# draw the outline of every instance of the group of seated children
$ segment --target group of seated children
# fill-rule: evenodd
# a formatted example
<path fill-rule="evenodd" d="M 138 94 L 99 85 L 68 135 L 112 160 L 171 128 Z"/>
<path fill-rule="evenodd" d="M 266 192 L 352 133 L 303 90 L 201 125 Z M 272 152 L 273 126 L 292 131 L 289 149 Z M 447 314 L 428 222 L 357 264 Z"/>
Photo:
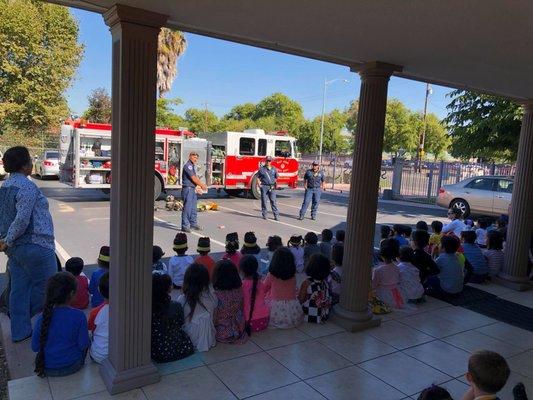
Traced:
<path fill-rule="evenodd" d="M 153 246 L 151 351 L 154 362 L 170 362 L 186 357 L 197 351 L 207 351 L 218 343 L 245 343 L 252 333 L 270 328 L 292 328 L 304 321 L 322 323 L 327 320 L 333 298 L 338 299 L 341 280 L 344 231 L 337 231 L 336 242 L 332 247 L 333 232 L 325 230 L 320 245 L 316 234 L 307 234 L 304 239 L 291 237 L 288 247 L 283 247 L 281 237 L 271 236 L 268 240 L 267 268 L 258 268 L 264 261 L 254 232 L 246 232 L 243 246 L 239 249 L 238 233 L 228 233 L 226 240 L 226 252 L 217 263 L 210 256 L 210 238 L 199 237 L 197 249 L 198 257 L 188 256 L 188 241 L 185 233 L 177 233 L 172 244 L 176 255 L 171 257 L 167 266 L 162 260 L 164 253 L 159 246 Z M 35 371 L 40 376 L 65 376 L 78 371 L 84 364 L 87 352 L 93 361 L 101 363 L 108 357 L 109 315 L 109 279 L 110 247 L 102 246 L 97 260 L 98 267 L 89 280 L 83 272 L 84 264 L 81 258 L 76 257 L 67 261 L 64 272 L 59 272 L 47 281 L 46 302 L 43 313 L 38 317 L 32 337 L 32 349 L 37 353 Z M 296 277 L 298 271 L 306 273 L 306 279 L 298 289 Z M 90 304 L 92 308 L 87 319 L 83 310 Z M 173 289 L 179 290 L 176 302 L 171 295 Z M 333 254 L 334 264 L 329 261 Z"/>
<path fill-rule="evenodd" d="M 503 247 L 504 235 L 501 229 L 502 222 L 488 230 L 487 220 L 480 219 L 475 225 L 470 221 L 463 223 L 460 219 L 460 211 L 452 208 L 448 213 L 452 222 L 446 226 L 439 221 L 432 221 L 430 235 L 428 223 L 421 221 L 417 222 L 415 230 L 403 225 L 381 226 L 381 238 L 378 265 L 373 268 L 372 277 L 373 294 L 390 308 L 404 308 L 406 304 L 423 302 L 425 293 L 441 296 L 452 296 L 462 292 L 465 283 L 483 283 L 499 273 L 503 266 Z"/>

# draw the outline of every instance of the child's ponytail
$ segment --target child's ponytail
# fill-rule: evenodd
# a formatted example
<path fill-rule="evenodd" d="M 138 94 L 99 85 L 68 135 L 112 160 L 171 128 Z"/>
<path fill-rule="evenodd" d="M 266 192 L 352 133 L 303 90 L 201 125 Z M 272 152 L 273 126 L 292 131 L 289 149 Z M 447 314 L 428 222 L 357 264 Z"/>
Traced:
<path fill-rule="evenodd" d="M 251 322 L 255 305 L 259 276 L 256 270 L 253 275 L 252 277 L 253 281 L 251 295 L 251 301 L 250 310 L 249 314 L 248 319 L 245 324 L 245 330 L 248 335 L 251 336 Z"/>
<path fill-rule="evenodd" d="M 45 361 L 44 350 L 48 337 L 48 332 L 52 316 L 54 304 L 47 301 L 42 312 L 42 319 L 40 335 L 39 340 L 39 351 L 36 356 L 35 363 L 35 368 L 34 372 L 40 377 L 45 377 Z"/>

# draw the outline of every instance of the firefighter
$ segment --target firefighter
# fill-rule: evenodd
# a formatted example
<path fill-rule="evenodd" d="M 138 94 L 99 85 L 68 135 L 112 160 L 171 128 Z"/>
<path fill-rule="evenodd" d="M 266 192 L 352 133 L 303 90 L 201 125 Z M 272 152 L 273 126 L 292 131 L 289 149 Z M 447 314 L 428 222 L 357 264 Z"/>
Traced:
<path fill-rule="evenodd" d="M 263 219 L 267 219 L 267 197 L 270 202 L 275 221 L 279 220 L 279 213 L 276 202 L 275 186 L 278 175 L 276 168 L 271 165 L 272 157 L 267 156 L 264 165 L 261 166 L 258 172 L 258 183 L 261 195 L 261 206 Z"/>
<path fill-rule="evenodd" d="M 203 190 L 207 190 L 207 186 L 199 179 L 196 173 L 195 165 L 197 162 L 199 156 L 197 152 L 193 151 L 189 153 L 189 160 L 184 164 L 182 174 L 182 196 L 183 204 L 181 230 L 184 232 L 191 233 L 190 229 L 199 230 L 203 229 L 198 225 L 197 216 L 197 195 L 196 188 L 199 187 Z"/>
<path fill-rule="evenodd" d="M 307 170 L 304 176 L 304 182 L 305 196 L 299 214 L 299 220 L 303 220 L 304 216 L 311 201 L 311 216 L 312 220 L 316 220 L 317 211 L 320 200 L 322 190 L 324 190 L 324 175 L 320 168 L 320 164 L 315 160 L 312 164 L 312 168 Z"/>

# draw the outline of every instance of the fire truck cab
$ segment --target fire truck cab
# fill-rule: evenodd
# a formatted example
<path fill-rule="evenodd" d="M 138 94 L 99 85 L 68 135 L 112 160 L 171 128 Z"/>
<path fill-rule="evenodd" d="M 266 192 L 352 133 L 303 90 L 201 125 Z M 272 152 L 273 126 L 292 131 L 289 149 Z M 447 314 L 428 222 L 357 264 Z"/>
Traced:
<path fill-rule="evenodd" d="M 200 134 L 199 136 L 208 140 L 211 145 L 209 161 L 211 171 L 209 185 L 223 187 L 228 194 L 237 195 L 243 192 L 248 192 L 259 200 L 260 194 L 256 175 L 266 156 L 273 157 L 272 165 L 278 170 L 279 177 L 276 185 L 277 189 L 290 188 L 297 188 L 298 167 L 296 139 L 281 131 L 267 134 L 261 129 L 249 129 L 242 132 L 233 132 L 229 131 L 214 133 Z"/>

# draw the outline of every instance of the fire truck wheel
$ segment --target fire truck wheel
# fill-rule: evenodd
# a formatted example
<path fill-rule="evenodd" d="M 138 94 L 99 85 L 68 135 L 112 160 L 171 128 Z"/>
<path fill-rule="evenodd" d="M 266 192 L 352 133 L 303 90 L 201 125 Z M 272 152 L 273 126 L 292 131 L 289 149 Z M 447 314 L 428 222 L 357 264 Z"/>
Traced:
<path fill-rule="evenodd" d="M 158 200 L 162 193 L 162 184 L 160 179 L 156 176 L 154 176 L 154 201 Z"/>
<path fill-rule="evenodd" d="M 260 190 L 258 184 L 258 179 L 257 175 L 254 175 L 252 179 L 251 188 L 249 192 L 250 192 L 252 198 L 254 198 L 257 200 L 258 200 L 262 197 L 261 196 Z"/>

